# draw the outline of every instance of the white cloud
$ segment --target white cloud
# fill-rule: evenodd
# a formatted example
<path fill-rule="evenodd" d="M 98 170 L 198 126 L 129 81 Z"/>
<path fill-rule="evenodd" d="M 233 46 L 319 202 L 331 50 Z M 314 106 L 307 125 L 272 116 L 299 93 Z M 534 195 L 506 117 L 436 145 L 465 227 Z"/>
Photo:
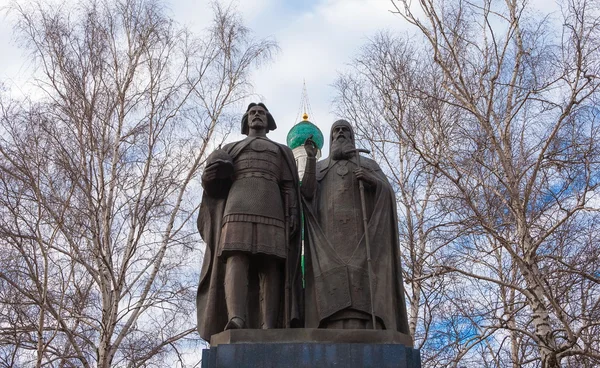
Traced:
<path fill-rule="evenodd" d="M 17 94 L 22 95 L 26 93 L 26 82 L 32 70 L 32 66 L 27 57 L 27 51 L 19 48 L 13 35 L 13 31 L 14 17 L 6 11 L 10 4 L 10 0 L 0 0 L 0 33 L 0 83 L 12 87 L 11 92 L 16 95 Z"/>
<path fill-rule="evenodd" d="M 260 0 L 250 1 L 235 0 L 234 4 L 241 13 L 244 20 L 258 38 L 271 37 L 278 41 L 281 50 L 273 63 L 254 72 L 255 92 L 263 97 L 279 125 L 279 129 L 270 135 L 275 141 L 284 142 L 288 131 L 299 118 L 299 107 L 303 81 L 306 80 L 313 115 L 311 119 L 328 135 L 329 126 L 337 118 L 329 112 L 334 92 L 331 86 L 337 75 L 358 51 L 361 45 L 378 30 L 386 28 L 401 29 L 407 26 L 401 18 L 390 13 L 391 2 L 379 0 L 322 0 L 306 1 Z M 0 60 L 0 79 L 13 87 L 23 85 L 24 71 L 27 67 L 27 57 L 12 42 L 12 30 L 8 21 L 0 23 L 0 48 L 3 56 Z M 206 28 L 212 19 L 211 1 L 174 0 L 166 4 L 176 21 L 198 32 Z M 0 0 L 2 6 L 10 0 Z"/>
<path fill-rule="evenodd" d="M 303 80 L 306 80 L 313 115 L 310 119 L 322 129 L 327 140 L 330 125 L 338 118 L 330 112 L 334 91 L 331 85 L 339 73 L 359 50 L 360 46 L 378 31 L 385 29 L 403 30 L 408 25 L 402 19 L 389 11 L 392 7 L 390 2 L 378 0 L 327 0 L 316 3 L 310 8 L 298 14 L 280 16 L 290 20 L 284 23 L 277 22 L 278 29 L 269 28 L 268 14 L 256 16 L 251 25 L 259 36 L 274 35 L 281 48 L 281 52 L 272 65 L 255 73 L 255 82 L 256 92 L 264 96 L 264 100 L 278 122 L 279 129 L 270 135 L 275 141 L 284 142 L 288 131 L 298 120 L 300 99 Z"/>
<path fill-rule="evenodd" d="M 309 118 L 320 127 L 327 137 L 330 125 L 338 117 L 331 113 L 331 103 L 335 92 L 331 86 L 339 72 L 344 70 L 348 62 L 358 53 L 361 46 L 379 30 L 388 29 L 402 33 L 410 27 L 402 18 L 389 12 L 393 7 L 391 2 L 382 0 L 257 0 L 253 1 L 233 0 L 234 4 L 242 14 L 244 20 L 258 38 L 271 37 L 278 41 L 281 50 L 273 63 L 254 72 L 255 92 L 260 95 L 273 114 L 279 126 L 278 130 L 270 134 L 270 138 L 283 143 L 288 131 L 299 118 L 299 107 L 303 81 L 306 80 L 313 115 Z M 0 22 L 0 48 L 3 56 L 0 60 L 0 79 L 16 86 L 23 85 L 22 80 L 27 64 L 23 52 L 10 43 L 12 32 L 9 21 Z M 197 32 L 207 28 L 212 17 L 210 1 L 172 0 L 167 5 L 176 20 Z M 542 9 L 551 6 L 541 0 L 534 0 L 535 8 Z M 9 0 L 0 0 L 0 5 L 7 5 Z M 552 3 L 552 9 L 557 10 L 556 3 Z M 224 5 L 230 2 L 221 0 Z"/>
<path fill-rule="evenodd" d="M 212 19 L 212 1 L 176 0 L 166 0 L 169 8 L 176 21 L 196 32 L 200 32 L 209 26 Z M 268 11 L 273 4 L 273 0 L 260 0 L 246 1 L 240 0 L 226 1 L 220 0 L 219 3 L 225 8 L 231 5 L 241 13 L 246 23 L 252 22 L 258 17 Z"/>

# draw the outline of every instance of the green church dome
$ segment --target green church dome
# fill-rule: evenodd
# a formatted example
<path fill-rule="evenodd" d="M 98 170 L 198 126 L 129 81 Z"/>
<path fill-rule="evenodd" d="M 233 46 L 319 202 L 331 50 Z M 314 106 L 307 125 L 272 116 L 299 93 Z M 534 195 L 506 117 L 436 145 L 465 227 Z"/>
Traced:
<path fill-rule="evenodd" d="M 323 146 L 324 142 L 324 138 L 322 133 L 320 129 L 315 125 L 308 120 L 304 120 L 295 125 L 288 133 L 287 138 L 287 144 L 292 150 L 304 144 L 305 140 L 311 135 L 313 135 L 313 139 L 317 146 L 320 151 Z"/>

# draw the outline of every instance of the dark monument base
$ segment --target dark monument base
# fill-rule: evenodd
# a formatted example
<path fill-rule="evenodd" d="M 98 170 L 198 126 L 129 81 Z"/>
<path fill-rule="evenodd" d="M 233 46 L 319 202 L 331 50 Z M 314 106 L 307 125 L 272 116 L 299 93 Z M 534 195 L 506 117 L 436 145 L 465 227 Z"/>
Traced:
<path fill-rule="evenodd" d="M 409 336 L 393 331 L 313 329 L 277 329 L 275 330 L 229 330 L 212 336 L 210 349 L 203 350 L 202 361 L 202 368 L 224 368 L 285 367 L 294 368 L 333 367 L 380 367 L 421 368 L 419 350 L 412 348 L 412 342 Z"/>

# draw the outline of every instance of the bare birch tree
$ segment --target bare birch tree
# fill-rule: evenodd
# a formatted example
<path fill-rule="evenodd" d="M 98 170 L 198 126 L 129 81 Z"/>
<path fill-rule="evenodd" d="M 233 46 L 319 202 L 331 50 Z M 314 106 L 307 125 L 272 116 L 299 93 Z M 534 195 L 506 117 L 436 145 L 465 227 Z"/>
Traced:
<path fill-rule="evenodd" d="M 81 1 L 73 5 L 42 3 L 13 7 L 18 35 L 37 64 L 34 95 L 25 101 L 14 101 L 3 95 L 0 106 L 0 212 L 0 366 L 110 367 L 115 366 L 135 367 L 198 364 L 200 351 L 194 349 L 200 341 L 195 332 L 194 303 L 201 257 L 201 244 L 193 220 L 200 198 L 198 178 L 207 151 L 225 137 L 233 122 L 230 108 L 250 94 L 249 69 L 269 59 L 276 46 L 269 40 L 254 40 L 235 11 L 215 5 L 213 22 L 199 38 L 180 28 L 166 14 L 160 2 L 143 0 Z"/>
<path fill-rule="evenodd" d="M 434 223 L 453 224 L 448 240 L 438 252 L 443 262 L 431 263 L 430 276 L 443 275 L 451 281 L 442 294 L 440 307 L 436 310 L 445 322 L 429 325 L 429 341 L 448 336 L 434 351 L 430 365 L 451 366 L 495 366 L 590 367 L 600 363 L 600 344 L 597 321 L 600 310 L 599 255 L 597 216 L 598 207 L 599 157 L 600 15 L 597 1 L 564 1 L 561 14 L 542 14 L 523 1 L 402 1 L 392 1 L 393 11 L 416 27 L 416 42 L 425 41 L 401 62 L 400 74 L 389 69 L 402 51 L 385 44 L 377 61 L 362 55 L 353 65 L 365 71 L 354 89 L 364 92 L 362 97 L 346 98 L 348 82 L 338 88 L 344 104 L 336 104 L 365 131 L 376 131 L 382 123 L 391 127 L 387 134 L 371 133 L 370 141 L 382 147 L 381 136 L 396 141 L 424 164 L 416 170 L 433 174 L 436 203 L 433 213 L 445 216 L 441 220 L 426 214 Z M 373 108 L 364 110 L 364 97 L 383 101 Z M 394 76 L 415 73 L 412 85 Z M 417 198 L 427 192 L 427 185 L 420 182 Z M 423 266 L 408 263 L 414 270 Z"/>
<path fill-rule="evenodd" d="M 404 279 L 407 285 L 409 306 L 409 324 L 417 347 L 421 349 L 423 365 L 430 367 L 444 361 L 440 356 L 450 354 L 442 347 L 446 345 L 436 334 L 439 330 L 429 327 L 447 322 L 444 310 L 450 306 L 444 301 L 453 277 L 440 266 L 450 261 L 446 248 L 460 233 L 448 208 L 440 202 L 440 191 L 443 187 L 443 179 L 437 169 L 418 156 L 406 135 L 409 130 L 412 138 L 441 151 L 439 143 L 443 125 L 455 111 L 440 104 L 432 106 L 422 104 L 420 98 L 425 96 L 419 92 L 425 84 L 429 93 L 445 93 L 438 83 L 439 71 L 427 64 L 422 63 L 419 57 L 420 51 L 411 40 L 401 39 L 382 32 L 365 45 L 347 73 L 340 75 L 335 84 L 338 94 L 334 104 L 338 113 L 356 124 L 357 137 L 370 149 L 388 176 L 396 191 L 399 214 L 399 228 Z M 389 109 L 395 109 L 391 115 Z"/>

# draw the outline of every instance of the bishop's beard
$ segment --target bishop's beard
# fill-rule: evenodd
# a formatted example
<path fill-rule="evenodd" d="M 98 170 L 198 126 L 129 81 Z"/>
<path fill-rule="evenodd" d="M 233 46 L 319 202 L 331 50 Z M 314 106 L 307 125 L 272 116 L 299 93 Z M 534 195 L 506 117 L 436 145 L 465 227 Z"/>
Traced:
<path fill-rule="evenodd" d="M 347 160 L 351 158 L 355 155 L 355 151 L 350 151 L 355 149 L 354 145 L 350 139 L 342 138 L 332 142 L 331 147 L 331 157 L 335 160 Z"/>

